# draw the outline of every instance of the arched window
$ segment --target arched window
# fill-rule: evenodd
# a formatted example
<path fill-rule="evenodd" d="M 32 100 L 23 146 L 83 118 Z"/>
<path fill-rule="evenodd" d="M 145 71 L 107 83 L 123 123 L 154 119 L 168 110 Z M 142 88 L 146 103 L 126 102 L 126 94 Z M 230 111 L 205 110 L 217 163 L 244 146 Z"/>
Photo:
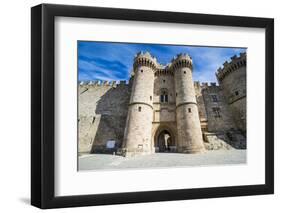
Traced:
<path fill-rule="evenodd" d="M 168 93 L 167 89 L 161 89 L 160 100 L 161 103 L 168 103 Z"/>

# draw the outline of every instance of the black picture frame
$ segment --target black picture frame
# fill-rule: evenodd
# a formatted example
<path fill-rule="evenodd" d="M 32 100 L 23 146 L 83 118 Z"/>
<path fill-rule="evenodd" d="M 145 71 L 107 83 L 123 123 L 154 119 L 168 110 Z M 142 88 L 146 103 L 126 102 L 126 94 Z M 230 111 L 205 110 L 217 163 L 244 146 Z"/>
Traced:
<path fill-rule="evenodd" d="M 98 7 L 74 6 L 46 4 L 42 4 L 31 8 L 31 204 L 37 207 L 45 209 L 50 208 L 70 207 L 98 205 L 133 203 L 163 201 L 204 198 L 213 198 L 235 196 L 270 194 L 274 193 L 274 20 L 269 18 L 261 18 L 185 13 L 157 11 L 106 8 Z M 265 112 L 266 116 L 265 141 L 265 184 L 257 185 L 231 186 L 207 188 L 169 190 L 122 193 L 63 196 L 57 197 L 54 195 L 55 183 L 54 159 L 55 127 L 55 108 L 54 61 L 55 57 L 54 50 L 54 21 L 57 16 L 69 17 L 92 18 L 154 22 L 178 23 L 189 24 L 261 28 L 265 29 L 266 35 L 265 62 L 266 108 Z"/>

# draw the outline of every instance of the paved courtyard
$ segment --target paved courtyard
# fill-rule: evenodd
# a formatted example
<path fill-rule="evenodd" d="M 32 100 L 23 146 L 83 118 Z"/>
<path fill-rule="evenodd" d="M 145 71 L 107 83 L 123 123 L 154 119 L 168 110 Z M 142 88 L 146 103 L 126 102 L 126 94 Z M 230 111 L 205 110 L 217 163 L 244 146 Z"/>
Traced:
<path fill-rule="evenodd" d="M 79 157 L 79 170 L 99 170 L 103 169 L 110 170 L 131 169 L 136 168 L 138 169 L 143 168 L 183 167 L 190 166 L 204 166 L 219 165 L 238 164 L 242 164 L 246 163 L 246 150 L 220 150 L 218 151 L 208 151 L 207 153 L 199 154 L 192 154 L 170 153 L 157 153 L 149 155 L 143 156 L 139 156 L 130 158 L 126 158 L 121 156 L 106 154 L 94 154 L 84 155 Z"/>

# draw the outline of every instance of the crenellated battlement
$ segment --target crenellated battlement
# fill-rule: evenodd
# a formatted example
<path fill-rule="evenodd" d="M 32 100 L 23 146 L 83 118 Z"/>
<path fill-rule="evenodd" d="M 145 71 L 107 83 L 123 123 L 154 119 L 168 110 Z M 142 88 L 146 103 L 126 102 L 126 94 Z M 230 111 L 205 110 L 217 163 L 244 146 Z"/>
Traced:
<path fill-rule="evenodd" d="M 157 59 L 154 57 L 148 52 L 142 53 L 144 52 L 139 52 L 135 57 L 134 62 L 134 66 L 133 64 L 134 68 L 135 68 L 139 66 L 145 66 L 150 67 L 155 70 L 159 65 L 158 66 Z"/>
<path fill-rule="evenodd" d="M 212 87 L 219 87 L 216 82 L 206 82 L 194 81 L 194 87 L 199 87 L 197 88 L 201 87 L 203 90 L 203 88 Z"/>
<path fill-rule="evenodd" d="M 124 80 L 118 81 L 106 81 L 98 80 L 94 80 L 92 81 L 78 81 L 78 85 L 81 86 L 97 86 L 102 87 L 100 86 L 114 87 L 122 85 L 129 85 L 129 81 Z"/>
<path fill-rule="evenodd" d="M 193 61 L 192 63 L 192 58 L 187 54 L 178 54 L 177 56 L 172 59 L 172 63 L 171 67 L 173 70 L 185 67 L 188 67 L 192 69 Z"/>
<path fill-rule="evenodd" d="M 203 92 L 207 92 L 205 91 L 210 92 L 217 92 L 221 90 L 220 84 L 219 86 L 217 83 L 213 82 L 207 83 L 209 82 L 202 82 L 201 85 L 201 91 Z"/>
<path fill-rule="evenodd" d="M 223 67 L 221 67 L 217 70 L 216 75 L 219 82 L 220 82 L 229 74 L 237 70 L 241 67 L 246 66 L 246 52 L 242 53 L 241 52 L 238 58 L 237 55 L 235 55 L 232 57 L 230 62 L 226 61 L 224 62 Z"/>
<path fill-rule="evenodd" d="M 164 75 L 168 74 L 173 75 L 174 70 L 180 68 L 184 67 L 188 67 L 192 69 L 192 63 L 193 65 L 192 59 L 188 54 L 184 53 L 179 54 L 172 59 L 171 61 L 172 62 L 165 65 L 159 63 L 155 57 L 153 56 L 148 52 L 142 53 L 144 52 L 140 52 L 135 56 L 134 63 L 134 69 L 135 69 L 139 66 L 146 66 L 152 68 L 152 69 L 155 73 L 155 75 Z"/>
<path fill-rule="evenodd" d="M 158 63 L 156 58 L 148 52 L 140 52 L 136 54 L 134 61 L 134 68 L 141 65 L 150 67 L 153 69 L 155 76 L 166 75 L 174 75 L 174 70 L 184 67 L 188 67 L 192 69 L 193 64 L 192 59 L 188 54 L 184 53 L 179 54 L 172 59 L 171 62 L 165 65 Z M 225 62 L 222 67 L 217 70 L 216 75 L 219 82 L 220 82 L 230 73 L 238 69 L 243 66 L 246 66 L 246 52 L 240 53 L 239 58 L 236 54 L 232 57 L 230 62 L 226 61 Z M 79 81 L 79 85 L 83 86 L 87 85 L 94 86 L 109 86 L 128 85 L 130 81 L 106 81 L 97 80 L 93 81 Z M 205 82 L 199 83 L 201 82 L 194 82 L 194 86 L 198 86 L 198 83 L 202 88 L 212 86 L 219 86 L 212 82 L 211 83 Z M 132 71 L 132 77 L 135 75 Z"/>
<path fill-rule="evenodd" d="M 174 73 L 170 67 L 171 67 L 171 64 L 169 64 L 165 67 L 162 67 L 157 69 L 155 72 L 155 76 L 168 75 L 172 75 L 173 77 Z"/>

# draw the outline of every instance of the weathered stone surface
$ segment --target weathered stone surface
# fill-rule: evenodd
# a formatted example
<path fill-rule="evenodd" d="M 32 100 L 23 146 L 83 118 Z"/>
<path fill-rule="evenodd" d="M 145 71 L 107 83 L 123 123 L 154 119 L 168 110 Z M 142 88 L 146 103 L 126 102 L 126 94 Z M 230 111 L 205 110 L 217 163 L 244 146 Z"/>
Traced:
<path fill-rule="evenodd" d="M 204 150 L 231 149 L 246 149 L 246 55 L 232 58 L 232 61 L 224 64 L 224 68 L 218 70 L 217 77 L 220 85 L 196 82 L 192 78 L 192 59 L 187 55 L 181 54 L 174 58 L 170 64 L 164 66 L 158 63 L 156 58 L 147 53 L 139 53 L 134 60 L 133 73 L 128 85 L 126 81 L 114 82 L 95 81 L 78 83 L 78 108 L 79 116 L 78 120 L 79 146 L 79 153 L 115 153 L 125 156 L 145 155 L 161 151 L 191 153 L 204 152 Z M 164 143 L 161 138 L 164 133 L 169 136 L 169 141 Z M 114 147 L 107 147 L 108 141 L 114 141 Z"/>
<path fill-rule="evenodd" d="M 231 62 L 226 65 L 217 73 L 217 77 L 219 81 L 225 97 L 231 111 L 232 116 L 238 129 L 243 132 L 244 135 L 246 135 L 246 54 L 242 53 L 239 57 L 232 57 Z"/>
<path fill-rule="evenodd" d="M 194 86 L 192 76 L 192 67 L 189 67 L 188 64 L 184 64 L 183 62 L 179 61 L 183 64 L 175 69 L 175 90 L 177 95 L 176 98 L 176 108 L 177 126 L 178 142 L 177 147 L 179 152 L 189 153 L 193 153 L 204 152 L 205 149 L 203 143 L 202 134 L 197 104 Z"/>
<path fill-rule="evenodd" d="M 225 99 L 222 89 L 218 86 L 209 86 L 202 89 L 202 94 L 205 106 L 206 113 L 208 122 L 208 131 L 211 132 L 225 131 L 234 128 L 236 128 L 230 109 L 228 104 Z M 218 115 L 215 111 L 214 113 L 214 108 L 218 108 L 219 109 L 219 113 Z M 216 101 L 213 100 L 214 96 L 216 97 Z"/>
<path fill-rule="evenodd" d="M 78 120 L 79 148 L 79 153 L 104 152 L 112 152 L 106 149 L 106 142 L 112 139 L 116 141 L 116 149 L 121 147 L 127 114 L 130 94 L 130 86 L 125 84 L 126 85 L 117 85 L 116 87 L 105 85 L 80 85 L 78 92 L 78 110 L 79 116 Z"/>

